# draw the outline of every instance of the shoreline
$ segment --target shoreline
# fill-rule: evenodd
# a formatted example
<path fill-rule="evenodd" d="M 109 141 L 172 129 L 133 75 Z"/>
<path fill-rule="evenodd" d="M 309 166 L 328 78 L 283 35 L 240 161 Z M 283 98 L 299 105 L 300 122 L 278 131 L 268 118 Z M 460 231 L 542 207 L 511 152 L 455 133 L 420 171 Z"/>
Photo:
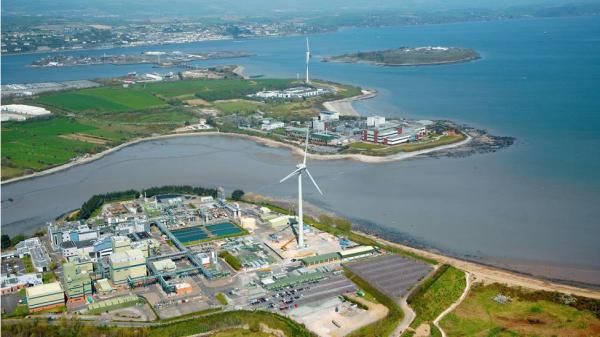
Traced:
<path fill-rule="evenodd" d="M 323 106 L 328 110 L 339 113 L 340 116 L 348 116 L 359 117 L 361 116 L 356 109 L 352 106 L 352 102 L 362 100 L 364 100 L 376 97 L 377 91 L 370 89 L 361 89 L 361 95 L 356 96 L 342 99 L 324 102 Z"/>
<path fill-rule="evenodd" d="M 427 258 L 436 260 L 441 264 L 448 264 L 460 269 L 470 274 L 473 282 L 495 283 L 502 283 L 510 286 L 527 288 L 535 290 L 556 291 L 596 299 L 600 299 L 600 291 L 596 285 L 583 283 L 575 284 L 577 281 L 549 279 L 543 276 L 532 275 L 519 271 L 508 268 L 471 260 L 465 257 L 454 257 L 447 253 L 430 251 L 426 248 L 416 248 L 403 243 L 388 240 L 382 237 L 386 235 L 385 232 L 375 234 L 369 233 L 360 229 L 353 229 L 352 232 L 376 241 L 381 244 L 386 245 L 393 246 L 405 251 Z M 282 207 L 294 202 L 287 199 L 281 199 L 275 200 L 270 197 L 250 192 L 247 195 L 248 200 L 252 202 L 263 202 Z M 307 203 L 305 211 L 306 215 L 317 217 L 322 214 L 333 216 L 339 216 L 333 211 L 329 211 L 322 208 L 311 203 Z"/>
<path fill-rule="evenodd" d="M 540 277 L 509 269 L 467 260 L 438 253 L 423 249 L 415 248 L 407 245 L 386 240 L 377 236 L 357 231 L 353 231 L 382 243 L 388 244 L 421 256 L 434 259 L 443 264 L 448 264 L 465 271 L 471 274 L 473 281 L 480 281 L 486 284 L 495 283 L 502 283 L 509 286 L 520 287 L 536 290 L 554 291 L 576 295 L 596 299 L 600 299 L 600 291 L 591 288 L 593 285 L 589 288 L 561 283 Z M 563 281 L 569 282 L 567 279 Z"/>
<path fill-rule="evenodd" d="M 219 136 L 243 138 L 271 148 L 288 148 L 295 155 L 303 156 L 303 150 L 294 145 L 256 136 L 238 133 L 214 131 L 209 131 L 205 132 L 196 132 L 174 133 L 137 139 L 127 142 L 93 155 L 28 175 L 21 176 L 1 181 L 0 186 L 6 185 L 24 180 L 31 179 L 55 173 L 98 160 L 108 155 L 130 146 L 145 142 L 164 139 L 183 137 L 206 136 Z M 318 160 L 354 160 L 366 163 L 380 163 L 403 160 L 420 155 L 453 148 L 467 144 L 472 140 L 471 136 L 464 134 L 467 138 L 459 142 L 428 149 L 410 152 L 403 152 L 384 157 L 380 157 L 357 154 L 325 154 L 323 155 L 308 153 L 307 158 Z"/>
<path fill-rule="evenodd" d="M 371 61 L 361 60 L 335 60 L 328 57 L 321 58 L 321 62 L 332 63 L 364 64 L 385 67 L 410 67 L 425 66 L 444 65 L 465 63 L 475 61 L 482 59 L 482 56 L 476 57 L 471 57 L 458 60 L 446 61 L 442 61 L 426 63 L 387 63 Z"/>

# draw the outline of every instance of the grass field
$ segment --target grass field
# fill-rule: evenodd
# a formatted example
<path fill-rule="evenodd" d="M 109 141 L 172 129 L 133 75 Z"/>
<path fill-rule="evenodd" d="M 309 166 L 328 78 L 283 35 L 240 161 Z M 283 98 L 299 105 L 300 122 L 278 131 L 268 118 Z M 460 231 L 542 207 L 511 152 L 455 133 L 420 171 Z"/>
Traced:
<path fill-rule="evenodd" d="M 444 265 L 438 272 L 434 273 L 430 279 L 426 279 L 419 287 L 420 291 L 416 292 L 414 297 L 411 297 L 409 303 L 417 315 L 415 319 L 410 326 L 415 329 L 424 323 L 429 324 L 432 330 L 432 336 L 437 336 L 439 333 L 432 323 L 434 319 L 459 298 L 466 286 L 465 273 L 460 270 L 450 266 Z"/>
<path fill-rule="evenodd" d="M 166 107 L 166 103 L 142 88 L 125 88 L 116 86 L 114 87 L 104 87 L 65 92 L 41 96 L 35 102 L 58 108 L 64 110 L 78 113 L 87 112 L 119 112 L 141 110 L 160 107 Z"/>
<path fill-rule="evenodd" d="M 195 80 L 185 81 L 163 82 L 140 84 L 133 86 L 134 89 L 149 93 L 157 94 L 166 98 L 173 98 L 192 95 L 210 101 L 242 98 L 249 94 L 265 89 L 282 89 L 302 83 L 300 81 L 288 79 L 259 79 L 253 80 L 232 79 L 228 80 Z"/>
<path fill-rule="evenodd" d="M 358 153 L 375 156 L 386 156 L 403 152 L 412 152 L 446 145 L 458 142 L 466 138 L 462 133 L 454 136 L 441 136 L 429 139 L 422 140 L 418 142 L 401 144 L 392 146 L 385 146 L 380 144 L 362 143 L 362 142 L 350 144 L 343 152 L 346 153 Z"/>
<path fill-rule="evenodd" d="M 372 150 L 381 149 L 385 148 L 385 146 L 380 144 L 369 143 L 359 142 L 355 142 L 348 145 L 350 149 L 365 150 Z"/>
<path fill-rule="evenodd" d="M 203 116 L 197 105 L 186 105 L 183 100 L 201 101 L 203 106 L 220 110 L 224 115 L 235 114 L 252 114 L 259 108 L 266 113 L 265 117 L 274 117 L 288 121 L 306 118 L 317 114 L 321 100 L 332 98 L 321 97 L 289 102 L 280 101 L 260 102 L 247 99 L 246 95 L 265 89 L 270 90 L 287 88 L 302 85 L 301 81 L 289 79 L 257 79 L 253 80 L 225 79 L 221 80 L 194 80 L 146 83 L 139 83 L 125 88 L 121 86 L 109 86 L 45 94 L 33 99 L 19 100 L 15 103 L 29 104 L 46 106 L 53 112 L 54 118 L 43 120 L 38 119 L 19 123 L 9 122 L 2 124 L 2 179 L 7 179 L 43 170 L 66 163 L 77 156 L 96 153 L 130 140 L 153 135 L 170 133 L 187 123 L 193 123 Z M 339 97 L 358 94 L 361 90 L 356 87 L 315 81 L 316 86 L 337 87 Z M 230 127 L 228 123 L 223 123 L 220 128 Z"/>
<path fill-rule="evenodd" d="M 525 336 L 552 337 L 587 337 L 600 336 L 600 319 L 590 312 L 577 309 L 571 306 L 543 300 L 536 301 L 513 298 L 509 303 L 503 304 L 498 303 L 492 299 L 502 292 L 502 288 L 495 285 L 487 285 L 475 284 L 464 302 L 441 322 L 441 326 L 449 336 L 471 336 L 494 337 Z"/>
<path fill-rule="evenodd" d="M 2 178 L 22 174 L 26 169 L 39 170 L 44 169 L 50 166 L 61 164 L 78 155 L 103 148 L 96 144 L 60 137 L 62 135 L 92 132 L 96 129 L 92 126 L 81 124 L 72 119 L 62 118 L 18 123 L 3 123 L 1 148 L 2 154 Z M 9 172 L 5 172 L 5 167 L 12 168 Z"/>
<path fill-rule="evenodd" d="M 223 305 L 227 305 L 228 303 L 226 296 L 222 293 L 221 294 L 220 292 L 216 294 L 215 297 L 220 304 Z"/>
<path fill-rule="evenodd" d="M 252 114 L 256 112 L 258 108 L 261 108 L 264 104 L 259 102 L 247 100 L 237 99 L 235 100 L 225 100 L 217 101 L 213 102 L 214 107 L 226 114 L 230 114 L 247 115 Z"/>

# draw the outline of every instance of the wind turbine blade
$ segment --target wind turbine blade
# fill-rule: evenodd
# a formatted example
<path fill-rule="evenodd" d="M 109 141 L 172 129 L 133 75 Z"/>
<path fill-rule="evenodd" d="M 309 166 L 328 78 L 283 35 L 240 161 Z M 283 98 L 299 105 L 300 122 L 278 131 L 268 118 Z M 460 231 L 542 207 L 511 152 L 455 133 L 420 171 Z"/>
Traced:
<path fill-rule="evenodd" d="M 322 190 L 321 190 L 312 176 L 308 170 L 307 168 L 305 171 L 312 182 L 320 194 L 323 195 L 323 194 Z"/>
<path fill-rule="evenodd" d="M 306 136 L 305 147 L 304 155 L 303 164 L 306 165 L 307 156 L 307 152 L 309 136 L 309 131 L 307 127 L 307 132 Z"/>
<path fill-rule="evenodd" d="M 307 53 L 310 53 L 309 44 L 308 37 L 306 37 L 306 41 Z"/>
<path fill-rule="evenodd" d="M 287 180 L 291 177 L 297 174 L 301 169 L 302 168 L 299 168 L 295 170 L 291 173 L 282 179 L 280 180 L 280 184 L 281 183 Z"/>

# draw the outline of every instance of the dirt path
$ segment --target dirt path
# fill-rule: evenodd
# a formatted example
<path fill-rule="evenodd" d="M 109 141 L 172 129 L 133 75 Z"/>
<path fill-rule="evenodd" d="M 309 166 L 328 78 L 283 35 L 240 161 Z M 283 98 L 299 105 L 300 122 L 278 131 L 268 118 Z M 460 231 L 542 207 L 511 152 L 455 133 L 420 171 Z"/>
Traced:
<path fill-rule="evenodd" d="M 442 337 L 447 337 L 445 331 L 440 327 L 439 323 L 446 315 L 452 311 L 462 303 L 468 294 L 469 290 L 470 290 L 471 286 L 470 274 L 467 272 L 465 272 L 466 284 L 465 288 L 463 292 L 457 301 L 452 304 L 437 317 L 433 322 L 434 325 L 440 330 Z"/>

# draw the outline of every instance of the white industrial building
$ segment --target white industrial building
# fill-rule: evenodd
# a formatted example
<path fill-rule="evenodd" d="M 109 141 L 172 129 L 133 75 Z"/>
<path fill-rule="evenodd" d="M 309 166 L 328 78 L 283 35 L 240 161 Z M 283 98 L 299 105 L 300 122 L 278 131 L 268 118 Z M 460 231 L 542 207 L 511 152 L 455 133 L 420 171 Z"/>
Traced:
<path fill-rule="evenodd" d="M 301 87 L 294 87 L 289 89 L 281 90 L 268 90 L 258 92 L 254 94 L 248 95 L 248 97 L 265 98 L 279 98 L 286 99 L 301 98 L 312 97 L 330 93 L 330 91 L 326 89 L 321 88 Z"/>
<path fill-rule="evenodd" d="M 285 123 L 282 122 L 269 119 L 265 119 L 262 121 L 261 130 L 267 131 L 271 131 L 279 128 L 283 128 L 285 127 Z"/>
<path fill-rule="evenodd" d="M 382 116 L 368 116 L 367 119 L 367 127 L 378 127 L 384 125 L 386 122 L 386 118 Z"/>
<path fill-rule="evenodd" d="M 338 121 L 340 118 L 340 116 L 338 112 L 328 111 L 321 111 L 319 115 L 319 119 L 322 121 L 326 122 L 331 121 Z"/>
<path fill-rule="evenodd" d="M 44 116 L 48 116 L 52 114 L 49 110 L 39 107 L 27 105 L 15 104 L 9 104 L 0 106 L 0 111 L 1 121 L 22 121 L 30 118 Z"/>

